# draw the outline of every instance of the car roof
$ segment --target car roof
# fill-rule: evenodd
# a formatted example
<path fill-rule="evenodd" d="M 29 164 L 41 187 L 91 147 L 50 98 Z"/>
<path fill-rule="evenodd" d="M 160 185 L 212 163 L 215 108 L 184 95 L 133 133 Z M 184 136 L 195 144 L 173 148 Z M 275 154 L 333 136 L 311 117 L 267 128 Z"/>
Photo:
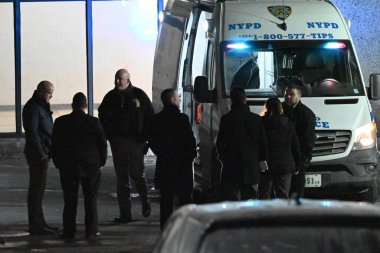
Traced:
<path fill-rule="evenodd" d="M 336 200 L 320 200 L 300 199 L 299 201 L 291 200 L 273 199 L 275 200 L 254 200 L 235 202 L 223 202 L 211 204 L 197 205 L 188 205 L 178 210 L 178 215 L 190 217 L 197 220 L 202 223 L 214 222 L 218 220 L 242 219 L 243 218 L 254 219 L 267 217 L 269 218 L 273 217 L 277 219 L 282 216 L 287 217 L 295 215 L 298 216 L 340 216 L 365 217 L 380 218 L 380 208 L 372 204 L 364 202 L 334 201 Z"/>
<path fill-rule="evenodd" d="M 200 242 L 206 233 L 215 229 L 225 229 L 231 226 L 251 227 L 266 226 L 305 226 L 312 227 L 333 226 L 342 227 L 347 226 L 351 227 L 355 226 L 362 227 L 375 227 L 380 228 L 380 208 L 372 204 L 362 202 L 358 202 L 300 199 L 299 201 L 293 200 L 284 200 L 276 199 L 274 200 L 255 200 L 236 202 L 222 202 L 213 204 L 193 205 L 195 204 L 187 205 L 179 209 L 171 216 L 163 232 L 157 242 L 154 252 L 197 252 Z"/>

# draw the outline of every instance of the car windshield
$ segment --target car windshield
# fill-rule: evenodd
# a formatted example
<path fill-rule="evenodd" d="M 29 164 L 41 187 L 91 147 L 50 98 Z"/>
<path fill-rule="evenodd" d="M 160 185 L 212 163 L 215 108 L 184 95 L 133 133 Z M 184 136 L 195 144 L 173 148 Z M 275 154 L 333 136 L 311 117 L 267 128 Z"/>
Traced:
<path fill-rule="evenodd" d="M 307 227 L 303 226 L 295 227 L 265 227 L 243 228 L 230 228 L 215 230 L 205 236 L 201 248 L 200 253 L 208 253 L 212 252 L 225 253 L 229 252 L 250 253 L 262 253 L 266 252 L 279 253 L 302 253 L 306 252 L 311 253 L 372 253 L 379 252 L 380 246 L 380 229 L 374 229 L 355 227 L 316 227 Z"/>
<path fill-rule="evenodd" d="M 238 43 L 239 42 L 226 42 L 222 43 L 221 47 L 223 55 L 223 80 L 226 94 L 229 95 L 229 91 L 235 87 L 243 87 L 246 91 L 248 97 L 256 97 L 283 96 L 284 90 L 288 85 L 296 85 L 301 87 L 303 97 L 314 96 L 320 97 L 329 96 L 339 97 L 340 96 L 359 96 L 364 95 L 363 87 L 358 65 L 356 61 L 349 41 L 315 41 L 305 40 L 303 41 L 258 41 Z"/>

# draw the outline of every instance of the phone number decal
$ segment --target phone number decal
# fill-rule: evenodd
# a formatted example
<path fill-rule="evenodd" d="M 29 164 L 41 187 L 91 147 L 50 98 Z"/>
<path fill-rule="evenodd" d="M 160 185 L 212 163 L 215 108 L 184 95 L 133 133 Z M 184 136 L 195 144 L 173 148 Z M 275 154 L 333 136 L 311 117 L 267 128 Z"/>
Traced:
<path fill-rule="evenodd" d="M 302 33 L 294 33 L 292 34 L 265 34 L 261 35 L 253 34 L 242 34 L 237 37 L 242 38 L 250 38 L 254 40 L 276 40 L 287 39 L 291 40 L 304 39 L 333 39 L 334 35 L 331 33 L 312 33 L 308 34 Z"/>

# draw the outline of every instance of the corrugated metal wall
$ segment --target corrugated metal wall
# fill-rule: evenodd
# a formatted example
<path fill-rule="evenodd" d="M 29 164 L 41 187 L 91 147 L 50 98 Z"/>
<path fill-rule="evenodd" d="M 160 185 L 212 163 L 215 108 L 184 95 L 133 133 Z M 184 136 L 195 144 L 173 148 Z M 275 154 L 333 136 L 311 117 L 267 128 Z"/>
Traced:
<path fill-rule="evenodd" d="M 380 0 L 332 0 L 338 7 L 345 18 L 349 18 L 351 22 L 351 33 L 356 49 L 363 73 L 364 79 L 368 87 L 370 73 L 380 73 Z"/>

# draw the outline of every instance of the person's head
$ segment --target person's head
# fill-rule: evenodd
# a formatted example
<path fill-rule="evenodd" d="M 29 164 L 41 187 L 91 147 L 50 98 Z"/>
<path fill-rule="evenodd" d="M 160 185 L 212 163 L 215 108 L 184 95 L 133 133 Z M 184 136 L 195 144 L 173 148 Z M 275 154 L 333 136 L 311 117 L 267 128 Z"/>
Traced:
<path fill-rule="evenodd" d="M 283 112 L 281 101 L 276 97 L 272 97 L 267 100 L 265 104 L 265 115 L 270 116 L 278 116 L 282 114 Z"/>
<path fill-rule="evenodd" d="M 72 101 L 72 108 L 74 111 L 77 110 L 82 110 L 84 111 L 87 107 L 87 101 L 86 96 L 81 92 L 79 92 L 75 94 Z"/>
<path fill-rule="evenodd" d="M 230 92 L 230 99 L 232 104 L 245 104 L 246 102 L 246 94 L 244 89 L 240 87 L 234 87 Z"/>
<path fill-rule="evenodd" d="M 294 106 L 298 104 L 301 98 L 301 91 L 299 87 L 297 86 L 288 86 L 285 90 L 284 97 L 285 103 L 289 106 Z"/>
<path fill-rule="evenodd" d="M 116 87 L 121 90 L 127 89 L 130 83 L 130 73 L 125 69 L 120 69 L 116 72 L 115 77 L 115 82 L 114 80 L 115 87 Z"/>
<path fill-rule="evenodd" d="M 167 105 L 174 105 L 179 108 L 180 106 L 180 101 L 181 101 L 177 92 L 175 89 L 165 89 L 161 94 L 161 100 L 164 106 Z"/>
<path fill-rule="evenodd" d="M 44 80 L 45 81 L 41 81 L 37 86 L 37 93 L 40 99 L 41 98 L 44 102 L 49 103 L 50 103 L 51 98 L 54 91 L 54 86 L 51 82 Z"/>

